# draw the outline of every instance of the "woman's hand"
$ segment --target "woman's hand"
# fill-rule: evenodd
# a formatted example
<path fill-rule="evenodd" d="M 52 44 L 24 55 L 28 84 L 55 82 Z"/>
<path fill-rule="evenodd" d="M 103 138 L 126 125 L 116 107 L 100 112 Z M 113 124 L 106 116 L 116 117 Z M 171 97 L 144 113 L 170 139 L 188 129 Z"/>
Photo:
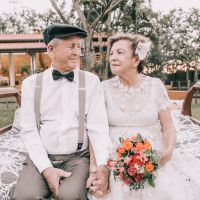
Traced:
<path fill-rule="evenodd" d="M 160 157 L 159 163 L 160 161 L 160 166 L 162 166 L 166 164 L 171 158 L 172 156 L 173 150 L 169 149 L 171 150 L 158 151 L 158 153 Z"/>

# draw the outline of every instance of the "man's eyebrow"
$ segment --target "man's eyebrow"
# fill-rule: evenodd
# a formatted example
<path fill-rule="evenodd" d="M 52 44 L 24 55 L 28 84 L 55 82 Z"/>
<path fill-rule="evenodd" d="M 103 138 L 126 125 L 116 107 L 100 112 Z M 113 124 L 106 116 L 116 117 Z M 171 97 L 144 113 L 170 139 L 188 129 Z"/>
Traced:
<path fill-rule="evenodd" d="M 122 48 L 117 48 L 119 49 L 115 49 L 115 51 L 120 50 L 126 51 L 126 50 Z M 113 50 L 110 50 L 111 53 Z"/>
<path fill-rule="evenodd" d="M 73 42 L 66 42 L 65 45 L 77 45 L 81 46 L 81 44 Z"/>

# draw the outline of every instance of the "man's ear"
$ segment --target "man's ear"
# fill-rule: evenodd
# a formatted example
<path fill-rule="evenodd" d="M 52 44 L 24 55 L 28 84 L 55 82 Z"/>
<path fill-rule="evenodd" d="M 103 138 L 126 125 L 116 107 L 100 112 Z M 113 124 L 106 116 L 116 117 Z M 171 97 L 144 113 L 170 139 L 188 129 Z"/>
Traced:
<path fill-rule="evenodd" d="M 49 44 L 47 47 L 48 54 L 49 53 L 51 53 L 53 51 L 54 47 L 52 44 Z"/>
<path fill-rule="evenodd" d="M 53 55 L 54 47 L 52 44 L 49 44 L 47 47 L 47 52 L 50 58 L 53 59 L 54 53 Z"/>

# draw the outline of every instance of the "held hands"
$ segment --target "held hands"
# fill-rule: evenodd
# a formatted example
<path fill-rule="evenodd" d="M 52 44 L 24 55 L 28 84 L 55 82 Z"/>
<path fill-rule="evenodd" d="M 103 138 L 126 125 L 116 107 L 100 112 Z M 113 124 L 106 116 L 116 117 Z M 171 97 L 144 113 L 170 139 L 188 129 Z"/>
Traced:
<path fill-rule="evenodd" d="M 102 165 L 102 166 L 97 167 L 95 166 L 91 166 L 90 169 L 90 173 L 89 177 L 87 181 L 86 187 L 89 188 L 90 192 L 95 196 L 98 198 L 103 196 L 108 193 L 109 185 L 109 171 L 106 167 Z"/>
<path fill-rule="evenodd" d="M 60 179 L 70 177 L 72 173 L 71 172 L 67 172 L 61 169 L 56 168 L 52 167 L 50 167 L 46 169 L 42 172 L 42 174 L 46 180 L 48 184 L 49 188 L 55 197 L 59 196 L 58 195 L 58 189 L 60 181 Z"/>

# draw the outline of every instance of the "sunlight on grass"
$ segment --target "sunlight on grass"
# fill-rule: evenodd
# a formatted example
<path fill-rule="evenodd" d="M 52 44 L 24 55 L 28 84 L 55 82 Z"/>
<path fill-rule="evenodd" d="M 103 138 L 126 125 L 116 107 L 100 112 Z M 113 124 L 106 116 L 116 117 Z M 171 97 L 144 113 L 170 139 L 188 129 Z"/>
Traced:
<path fill-rule="evenodd" d="M 200 100 L 199 99 L 196 105 L 194 102 L 193 100 L 192 109 L 192 116 L 200 121 Z"/>
<path fill-rule="evenodd" d="M 11 97 L 7 98 L 1 98 L 0 101 L 0 128 L 4 127 L 10 124 L 12 124 L 14 116 L 14 113 L 17 107 L 17 105 L 15 97 Z"/>

